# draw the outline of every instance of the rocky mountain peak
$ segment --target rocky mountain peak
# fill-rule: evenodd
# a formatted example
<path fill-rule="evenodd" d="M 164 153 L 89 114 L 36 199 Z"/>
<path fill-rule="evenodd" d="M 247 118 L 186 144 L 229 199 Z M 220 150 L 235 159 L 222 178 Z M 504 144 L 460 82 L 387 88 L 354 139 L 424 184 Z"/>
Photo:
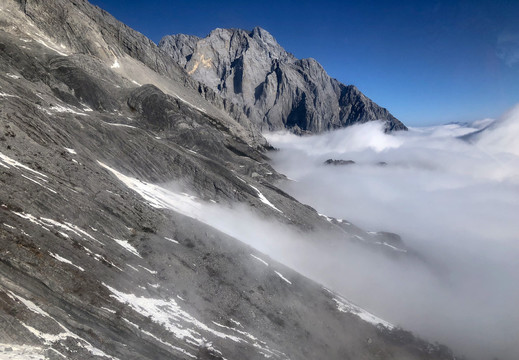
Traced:
<path fill-rule="evenodd" d="M 276 52 L 287 54 L 287 52 L 283 49 L 272 35 L 266 30 L 258 26 L 250 32 L 249 36 L 256 41 L 260 42 L 265 45 L 265 47 L 271 51 L 273 50 Z"/>
<path fill-rule="evenodd" d="M 284 49 L 269 32 L 257 26 L 251 31 L 236 29 L 216 29 L 203 39 L 181 35 L 164 36 L 159 45 L 175 62 L 184 67 L 193 78 L 203 83 L 226 99 L 237 105 L 260 130 L 279 130 L 288 128 L 297 132 L 316 133 L 374 120 L 383 120 L 386 124 L 386 131 L 403 130 L 408 129 L 385 109 L 380 107 L 355 88 L 350 88 L 330 77 L 319 63 L 314 58 L 298 59 Z"/>

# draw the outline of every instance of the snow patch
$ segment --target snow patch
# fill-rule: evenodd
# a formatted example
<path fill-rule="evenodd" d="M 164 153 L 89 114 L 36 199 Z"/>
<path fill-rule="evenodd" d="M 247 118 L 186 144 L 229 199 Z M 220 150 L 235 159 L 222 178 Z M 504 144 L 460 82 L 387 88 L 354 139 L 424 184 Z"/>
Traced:
<path fill-rule="evenodd" d="M 67 360 L 69 358 L 57 350 L 52 348 L 48 348 L 49 351 L 53 351 L 55 353 L 59 355 L 63 358 Z"/>
<path fill-rule="evenodd" d="M 13 211 L 14 214 L 37 225 L 38 225 L 47 231 L 50 231 L 50 229 L 49 229 L 43 225 L 44 224 L 30 214 L 15 212 Z"/>
<path fill-rule="evenodd" d="M 68 152 L 73 155 L 76 155 L 77 153 L 74 149 L 65 147 L 64 149 Z"/>
<path fill-rule="evenodd" d="M 269 265 L 267 262 L 260 258 L 252 254 L 250 254 L 250 256 L 257 260 L 261 262 L 266 266 L 270 266 Z"/>
<path fill-rule="evenodd" d="M 180 243 L 176 240 L 166 237 L 163 238 L 165 239 L 176 244 L 178 244 Z"/>
<path fill-rule="evenodd" d="M 90 239 L 100 244 L 103 244 L 98 240 L 96 239 L 88 233 L 82 229 L 73 224 L 66 222 L 65 221 L 65 225 L 66 225 L 70 228 L 76 231 Z"/>
<path fill-rule="evenodd" d="M 21 174 L 22 177 L 42 187 L 55 194 L 57 194 L 57 192 L 56 191 L 34 179 L 25 175 Z"/>
<path fill-rule="evenodd" d="M 138 271 L 140 270 L 135 267 L 129 264 L 125 264 L 132 269 L 137 272 L 140 272 Z"/>
<path fill-rule="evenodd" d="M 81 267 L 75 264 L 69 260 L 64 258 L 57 254 L 49 252 L 50 255 L 57 260 L 61 262 L 66 263 L 78 269 L 83 272 L 86 271 Z"/>
<path fill-rule="evenodd" d="M 94 110 L 92 109 L 85 104 L 81 103 L 82 107 L 83 107 L 83 111 L 87 112 L 91 112 Z"/>
<path fill-rule="evenodd" d="M 117 127 L 125 127 L 127 128 L 138 129 L 137 127 L 125 124 L 117 123 L 113 123 L 105 122 L 103 121 L 104 124 Z"/>
<path fill-rule="evenodd" d="M 376 316 L 369 312 L 354 304 L 342 297 L 325 288 L 324 290 L 334 296 L 333 300 L 336 304 L 337 308 L 340 312 L 349 313 L 353 314 L 365 321 L 374 325 L 381 325 L 389 329 L 393 329 L 394 325 Z"/>
<path fill-rule="evenodd" d="M 98 243 L 103 244 L 85 231 L 75 225 L 67 222 L 63 223 L 57 221 L 49 218 L 37 218 L 30 214 L 26 213 L 22 213 L 13 211 L 14 214 L 39 226 L 45 230 L 50 232 L 49 226 L 54 226 L 66 231 L 75 235 L 81 239 L 85 239 L 85 237 Z"/>
<path fill-rule="evenodd" d="M 121 246 L 131 253 L 140 258 L 142 258 L 142 256 L 140 255 L 135 247 L 128 243 L 128 241 L 117 239 L 114 238 L 113 240 L 119 244 Z"/>
<path fill-rule="evenodd" d="M 52 345 L 61 341 L 67 340 L 68 338 L 72 338 L 78 340 L 77 345 L 87 350 L 93 355 L 97 356 L 106 357 L 113 360 L 118 360 L 118 359 L 107 354 L 95 347 L 90 343 L 74 333 L 65 328 L 62 324 L 53 319 L 64 331 L 58 334 L 51 334 L 40 331 L 33 327 L 26 324 L 22 322 L 21 325 L 38 338 L 46 345 Z"/>
<path fill-rule="evenodd" d="M 111 168 L 98 160 L 98 164 L 111 172 L 122 182 L 129 188 L 133 190 L 143 197 L 152 207 L 166 209 L 170 209 L 176 211 L 192 218 L 198 219 L 198 215 L 200 212 L 201 204 L 197 202 L 195 197 L 185 194 L 179 194 L 168 190 L 159 186 L 141 181 L 137 179 L 129 177 Z"/>
<path fill-rule="evenodd" d="M 43 39 L 36 39 L 37 42 L 51 50 L 52 50 L 62 56 L 68 56 L 68 54 L 62 52 L 57 49 L 55 44 L 51 43 L 51 45 L 47 44 Z"/>
<path fill-rule="evenodd" d="M 125 272 L 120 267 L 116 265 L 112 262 L 107 259 L 106 256 L 101 255 L 99 254 L 93 253 L 90 251 L 85 247 L 84 248 L 85 250 L 94 256 L 94 258 L 96 261 L 105 262 L 109 264 L 113 267 L 117 269 L 122 272 Z"/>
<path fill-rule="evenodd" d="M 407 250 L 396 247 L 386 242 L 376 242 L 376 244 L 385 246 L 391 248 L 393 250 L 400 252 L 407 253 Z"/>
<path fill-rule="evenodd" d="M 267 357 L 287 358 L 285 354 L 275 350 L 271 350 L 266 344 L 252 335 L 240 330 L 235 329 L 213 322 L 214 325 L 234 332 L 245 337 L 227 334 L 214 329 L 201 322 L 182 309 L 175 300 L 171 299 L 167 300 L 142 297 L 132 294 L 123 293 L 103 283 L 105 287 L 112 292 L 111 296 L 120 302 L 125 303 L 133 309 L 144 316 L 149 318 L 156 323 L 161 325 L 176 337 L 196 346 L 210 345 L 206 339 L 202 332 L 223 339 L 239 343 L 249 344 L 256 348 Z M 146 333 L 146 335 L 153 336 Z"/>
<path fill-rule="evenodd" d="M 50 108 L 51 111 L 62 113 L 71 113 L 77 115 L 84 116 L 88 116 L 85 113 L 77 111 L 70 107 L 59 105 L 52 105 Z"/>
<path fill-rule="evenodd" d="M 199 331 L 204 331 L 221 338 L 230 340 L 240 343 L 243 339 L 214 330 L 196 319 L 188 313 L 180 308 L 176 301 L 172 299 L 168 300 L 142 297 L 132 294 L 123 293 L 113 288 L 106 284 L 102 284 L 112 292 L 111 296 L 123 304 L 126 303 L 133 309 L 144 316 L 149 317 L 155 322 L 161 325 L 173 334 L 177 338 L 185 340 L 189 340 L 198 345 L 203 344 L 204 338 Z"/>
<path fill-rule="evenodd" d="M 284 281 L 291 285 L 292 283 L 280 273 L 277 271 L 274 272 Z"/>
<path fill-rule="evenodd" d="M 198 357 L 181 348 L 164 341 L 151 333 L 142 329 L 141 327 L 135 324 L 124 318 L 122 319 L 137 329 L 142 333 L 171 348 L 188 356 L 195 359 Z"/>
<path fill-rule="evenodd" d="M 256 348 L 260 349 L 259 353 L 265 357 L 270 359 L 273 355 L 278 358 L 284 358 L 288 359 L 288 357 L 283 353 L 279 351 L 270 349 L 266 344 L 266 343 L 260 340 L 253 335 L 245 331 L 223 325 L 216 322 L 212 321 L 213 324 L 221 328 L 227 329 L 237 333 L 244 336 L 252 341 L 252 345 Z M 228 320 L 243 328 L 243 326 L 238 322 L 232 319 Z"/>
<path fill-rule="evenodd" d="M 119 68 L 120 68 L 120 65 L 117 58 L 116 59 L 115 57 L 114 62 L 111 66 L 112 69 Z"/>
<path fill-rule="evenodd" d="M 40 220 L 46 223 L 63 229 L 74 234 L 80 238 L 84 238 L 84 236 L 100 244 L 101 244 L 101 242 L 94 238 L 89 234 L 75 225 L 72 224 L 67 222 L 63 223 L 61 223 L 52 219 L 42 217 Z"/>
<path fill-rule="evenodd" d="M 15 95 L 8 94 L 6 93 L 0 92 L 0 97 L 6 97 L 19 98 L 19 96 Z"/>
<path fill-rule="evenodd" d="M 47 179 L 47 175 L 41 173 L 28 167 L 13 159 L 12 159 L 0 152 L 0 165 L 9 168 L 9 166 L 11 166 L 29 171 L 40 176 Z"/>
<path fill-rule="evenodd" d="M 228 320 L 238 326 L 243 328 L 243 327 L 240 322 L 237 321 L 231 318 Z"/>
<path fill-rule="evenodd" d="M 42 316 L 51 318 L 50 317 L 50 315 L 43 310 L 33 302 L 22 297 L 8 290 L 7 290 L 6 294 L 13 300 L 15 301 L 19 301 L 26 307 L 31 311 Z"/>
<path fill-rule="evenodd" d="M 323 214 L 319 213 L 318 214 L 319 216 L 325 218 L 328 222 L 332 222 L 333 219 Z"/>
<path fill-rule="evenodd" d="M 23 303 L 30 311 L 50 319 L 56 323 L 63 331 L 57 334 L 53 334 L 45 333 L 20 321 L 21 325 L 38 338 L 46 345 L 52 345 L 55 343 L 71 338 L 78 340 L 77 346 L 84 348 L 92 354 L 96 356 L 106 357 L 113 360 L 118 360 L 118 359 L 109 355 L 98 349 L 91 344 L 90 343 L 74 333 L 70 331 L 58 321 L 52 317 L 33 302 L 13 293 L 14 292 L 8 291 L 7 293 L 13 300 L 16 299 Z"/>
<path fill-rule="evenodd" d="M 0 343 L 0 359 L 5 360 L 19 360 L 24 359 L 29 360 L 44 360 L 47 358 L 44 354 L 45 350 L 41 347 L 26 345 Z"/>
<path fill-rule="evenodd" d="M 158 272 L 147 268 L 141 265 L 137 265 L 141 268 L 150 273 L 154 275 L 158 273 Z"/>
<path fill-rule="evenodd" d="M 262 202 L 268 206 L 281 213 L 284 213 L 280 210 L 269 201 L 257 188 L 249 184 L 248 184 L 250 187 L 256 191 L 261 202 Z"/>

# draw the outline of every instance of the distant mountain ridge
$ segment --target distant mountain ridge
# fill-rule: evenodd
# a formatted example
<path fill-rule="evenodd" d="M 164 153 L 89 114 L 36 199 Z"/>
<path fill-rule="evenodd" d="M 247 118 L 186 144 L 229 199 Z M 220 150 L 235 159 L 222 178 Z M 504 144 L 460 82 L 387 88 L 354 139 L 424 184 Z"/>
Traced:
<path fill-rule="evenodd" d="M 248 118 L 262 130 L 276 130 L 289 129 L 297 133 L 318 133 L 360 123 L 376 120 L 384 120 L 386 131 L 407 130 L 406 126 L 392 115 L 387 109 L 381 107 L 368 98 L 353 85 L 345 85 L 330 77 L 319 63 L 314 58 L 298 59 L 281 47 L 270 33 L 259 26 L 250 31 L 235 29 L 215 29 L 205 38 L 182 34 L 166 36 L 159 42 L 159 47 L 167 53 L 194 78 L 218 93 L 224 98 L 242 107 Z"/>

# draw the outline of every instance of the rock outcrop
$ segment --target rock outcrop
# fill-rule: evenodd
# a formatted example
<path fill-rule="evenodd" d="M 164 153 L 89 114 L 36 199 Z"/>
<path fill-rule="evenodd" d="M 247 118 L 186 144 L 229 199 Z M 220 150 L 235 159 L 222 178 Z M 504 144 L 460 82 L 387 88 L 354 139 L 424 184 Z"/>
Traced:
<path fill-rule="evenodd" d="M 352 160 L 334 159 L 328 159 L 323 163 L 326 165 L 332 165 L 336 166 L 341 165 L 351 165 L 356 164 L 356 162 Z"/>
<path fill-rule="evenodd" d="M 374 120 L 385 120 L 385 131 L 404 130 L 408 129 L 384 108 L 377 105 L 352 85 L 347 86 L 334 79 L 330 78 L 321 65 L 314 59 L 297 59 L 281 47 L 270 33 L 261 28 L 257 27 L 250 31 L 235 29 L 215 29 L 205 39 L 182 34 L 167 36 L 162 39 L 159 45 L 175 62 L 184 67 L 193 78 L 203 83 L 226 99 L 239 106 L 252 122 L 262 130 L 279 130 L 287 128 L 297 133 L 316 133 Z"/>

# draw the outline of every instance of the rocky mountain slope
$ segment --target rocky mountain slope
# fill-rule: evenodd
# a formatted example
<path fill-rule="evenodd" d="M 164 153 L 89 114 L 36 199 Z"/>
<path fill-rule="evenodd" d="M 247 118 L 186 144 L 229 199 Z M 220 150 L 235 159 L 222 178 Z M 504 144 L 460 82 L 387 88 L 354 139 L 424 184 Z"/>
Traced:
<path fill-rule="evenodd" d="M 238 105 L 255 125 L 262 130 L 279 130 L 287 128 L 297 133 L 306 132 L 316 133 L 374 120 L 386 120 L 386 131 L 407 130 L 405 126 L 385 109 L 377 105 L 352 85 L 347 86 L 334 79 L 330 78 L 321 65 L 314 59 L 297 59 L 281 47 L 270 33 L 256 26 L 251 32 L 238 29 L 215 29 L 205 39 L 182 34 L 165 36 L 158 45 L 171 56 L 175 62 L 184 67 L 193 78 L 205 84 L 224 98 Z"/>
<path fill-rule="evenodd" d="M 119 22 L 105 12 L 83 0 L 0 1 L 0 359 L 320 359 L 453 359 L 452 353 L 443 346 L 429 344 L 384 321 L 218 229 L 214 222 L 228 210 L 245 208 L 259 218 L 301 234 L 311 232 L 328 234 L 321 245 L 332 244 L 341 252 L 356 244 L 404 261 L 417 261 L 411 249 L 394 252 L 391 235 L 367 233 L 346 221 L 326 217 L 279 190 L 274 183 L 284 178 L 268 165 L 266 142 L 245 117 L 240 122 L 226 111 L 225 100 L 195 81 L 149 40 Z"/>

